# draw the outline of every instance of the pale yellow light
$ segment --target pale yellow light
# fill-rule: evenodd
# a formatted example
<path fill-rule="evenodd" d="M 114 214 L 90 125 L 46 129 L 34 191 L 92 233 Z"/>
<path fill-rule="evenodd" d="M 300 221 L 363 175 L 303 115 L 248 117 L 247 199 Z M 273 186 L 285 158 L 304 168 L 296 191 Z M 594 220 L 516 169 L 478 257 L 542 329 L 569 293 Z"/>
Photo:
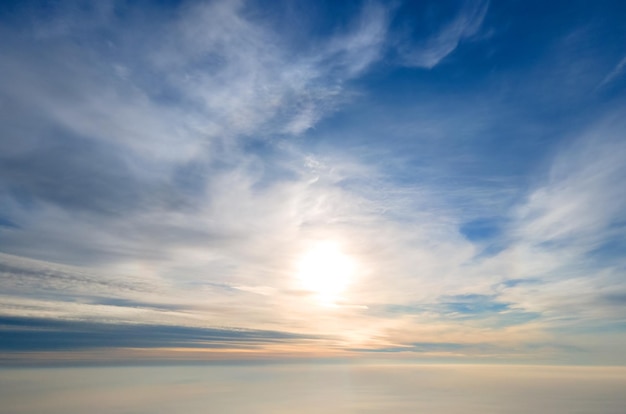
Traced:
<path fill-rule="evenodd" d="M 319 300 L 324 303 L 333 303 L 339 299 L 341 295 L 347 288 L 352 281 L 355 271 L 355 264 L 353 259 L 349 256 L 343 253 L 338 244 L 334 242 L 327 241 L 318 243 L 308 250 L 299 260 L 297 270 L 297 277 L 304 289 L 316 293 Z"/>

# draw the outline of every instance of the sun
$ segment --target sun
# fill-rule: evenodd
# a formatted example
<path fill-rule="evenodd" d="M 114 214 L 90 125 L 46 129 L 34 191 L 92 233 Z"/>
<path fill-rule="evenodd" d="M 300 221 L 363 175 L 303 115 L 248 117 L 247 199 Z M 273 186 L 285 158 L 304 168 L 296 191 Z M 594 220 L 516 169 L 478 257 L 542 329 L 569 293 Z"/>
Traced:
<path fill-rule="evenodd" d="M 317 297 L 321 302 L 328 303 L 334 303 L 345 291 L 352 281 L 355 273 L 355 262 L 350 256 L 343 253 L 338 243 L 330 241 L 319 242 L 303 254 L 298 262 L 297 271 L 297 278 L 304 289 L 316 293 Z"/>

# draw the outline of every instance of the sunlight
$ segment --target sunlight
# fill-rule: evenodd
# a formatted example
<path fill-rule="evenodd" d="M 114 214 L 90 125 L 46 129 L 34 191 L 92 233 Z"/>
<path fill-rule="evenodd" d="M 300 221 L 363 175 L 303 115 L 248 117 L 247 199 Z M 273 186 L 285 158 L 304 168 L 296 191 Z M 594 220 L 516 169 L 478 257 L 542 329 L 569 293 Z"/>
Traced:
<path fill-rule="evenodd" d="M 354 275 L 355 265 L 354 260 L 349 256 L 343 253 L 339 246 L 336 242 L 326 241 L 317 244 L 306 252 L 300 259 L 298 263 L 297 273 L 297 277 L 304 289 L 316 293 L 319 300 L 324 303 L 334 303 L 345 290 L 352 281 Z"/>

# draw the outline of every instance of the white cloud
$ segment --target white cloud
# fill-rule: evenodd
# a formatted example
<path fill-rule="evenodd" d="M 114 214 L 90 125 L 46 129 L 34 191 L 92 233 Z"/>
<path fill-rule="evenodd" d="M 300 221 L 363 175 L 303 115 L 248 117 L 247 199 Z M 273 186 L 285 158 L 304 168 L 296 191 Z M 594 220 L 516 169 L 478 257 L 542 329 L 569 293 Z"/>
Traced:
<path fill-rule="evenodd" d="M 30 38 L 25 33 L 11 34 L 0 69 L 13 81 L 0 85 L 2 97 L 25 109 L 3 116 L 14 135 L 0 144 L 16 160 L 5 176 L 30 197 L 26 203 L 6 189 L 0 197 L 16 226 L 2 232 L 0 240 L 14 254 L 84 267 L 52 272 L 40 263 L 21 263 L 29 277 L 10 270 L 1 282 L 3 290 L 15 296 L 3 301 L 3 312 L 43 316 L 172 322 L 180 325 L 229 326 L 325 334 L 334 347 L 399 345 L 423 341 L 521 343 L 553 339 L 545 331 L 569 314 L 578 313 L 586 322 L 617 315 L 602 303 L 603 284 L 619 284 L 614 268 L 602 269 L 585 261 L 585 255 L 619 233 L 626 201 L 621 182 L 624 176 L 624 123 L 617 117 L 590 131 L 556 157 L 548 175 L 515 211 L 503 233 L 503 250 L 489 257 L 477 257 L 483 248 L 458 232 L 467 205 L 457 206 L 451 200 L 482 198 L 480 212 L 504 209 L 491 191 L 450 194 L 453 190 L 427 181 L 401 185 L 388 175 L 384 163 L 365 163 L 358 154 L 305 153 L 291 139 L 311 128 L 351 96 L 347 83 L 374 65 L 385 53 L 391 11 L 379 4 L 369 2 L 353 22 L 309 53 L 289 49 L 269 27 L 246 16 L 242 2 L 191 3 L 147 39 L 121 27 L 113 45 L 86 50 L 70 43 L 59 30 L 54 36 Z M 356 279 L 335 307 L 323 307 L 294 283 L 294 265 L 308 244 L 334 238 L 357 263 Z M 432 68 L 479 31 L 489 4 L 473 1 L 424 43 L 401 51 L 404 65 Z M 482 321 L 448 319 L 435 307 L 447 298 L 469 294 L 489 296 L 519 311 L 536 312 L 550 319 L 500 329 L 481 325 Z M 446 129 L 451 119 L 429 111 L 423 123 L 412 123 L 401 136 L 419 128 L 441 140 L 459 128 L 473 136 L 482 133 L 486 107 L 463 117 L 463 127 Z M 97 303 L 93 296 L 113 297 L 149 304 L 176 307 L 163 310 Z M 379 310 L 390 304 L 416 308 L 415 314 L 396 315 Z M 506 280 L 531 278 L 543 284 L 502 287 Z M 113 53 L 118 63 L 107 65 L 106 53 Z M 247 145 L 261 145 L 259 152 L 246 150 Z M 2 255 L 0 262 L 11 263 L 17 259 Z M 573 296 L 582 289 L 591 294 Z"/>
<path fill-rule="evenodd" d="M 621 182 L 626 174 L 624 159 L 626 148 L 623 137 L 625 125 L 620 116 L 615 116 L 585 133 L 557 156 L 550 170 L 545 184 L 538 187 L 529 195 L 528 200 L 518 211 L 518 219 L 521 224 L 518 230 L 520 236 L 526 241 L 535 245 L 543 243 L 565 244 L 568 248 L 577 247 L 581 249 L 576 253 L 584 253 L 597 247 L 608 238 L 622 220 L 626 206 L 626 193 L 621 190 Z"/>
<path fill-rule="evenodd" d="M 420 67 L 431 69 L 440 63 L 443 59 L 454 51 L 462 41 L 472 37 L 478 32 L 486 15 L 489 4 L 489 1 L 475 1 L 466 1 L 464 6 L 452 20 L 446 24 L 437 32 L 421 42 L 417 44 L 401 44 L 398 49 L 401 59 L 403 65 L 414 67 Z"/>
<path fill-rule="evenodd" d="M 526 201 L 515 210 L 510 230 L 511 243 L 509 248 L 492 260 L 501 262 L 502 268 L 513 270 L 508 279 L 528 279 L 503 289 L 500 296 L 504 301 L 514 303 L 522 309 L 543 314 L 544 326 L 576 328 L 582 332 L 596 324 L 611 325 L 619 322 L 621 317 L 610 297 L 610 292 L 623 292 L 626 288 L 619 275 L 624 264 L 619 252 L 611 252 L 611 243 L 623 243 L 626 196 L 621 184 L 626 174 L 623 116 L 618 112 L 584 132 L 577 139 L 569 141 L 555 157 L 543 182 L 530 192 Z"/>
<path fill-rule="evenodd" d="M 611 83 L 621 76 L 626 68 L 626 56 L 620 60 L 617 64 L 603 79 L 597 87 L 596 90 L 602 88 Z"/>

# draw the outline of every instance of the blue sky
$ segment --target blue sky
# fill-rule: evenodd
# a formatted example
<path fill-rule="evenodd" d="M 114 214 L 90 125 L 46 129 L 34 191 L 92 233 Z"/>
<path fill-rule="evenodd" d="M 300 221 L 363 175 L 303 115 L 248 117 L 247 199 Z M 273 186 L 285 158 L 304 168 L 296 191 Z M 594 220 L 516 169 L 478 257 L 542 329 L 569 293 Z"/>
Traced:
<path fill-rule="evenodd" d="M 396 358 L 425 360 L 550 363 L 624 364 L 626 340 L 625 224 L 626 220 L 626 35 L 624 2 L 452 1 L 389 2 L 219 1 L 66 2 L 28 1 L 0 4 L 0 304 L 0 349 L 3 361 L 74 359 L 141 360 L 143 348 L 156 359 Z"/>

